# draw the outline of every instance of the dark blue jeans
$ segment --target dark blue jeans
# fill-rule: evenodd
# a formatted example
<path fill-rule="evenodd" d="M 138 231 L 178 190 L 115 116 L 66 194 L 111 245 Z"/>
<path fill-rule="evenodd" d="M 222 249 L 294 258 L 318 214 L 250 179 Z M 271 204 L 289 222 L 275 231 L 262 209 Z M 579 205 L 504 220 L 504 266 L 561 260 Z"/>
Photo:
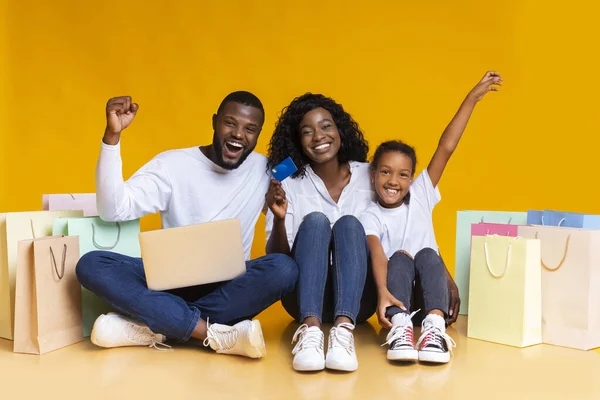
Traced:
<path fill-rule="evenodd" d="M 287 312 L 299 322 L 308 317 L 316 317 L 322 322 L 330 323 L 338 316 L 346 316 L 356 323 L 363 322 L 373 315 L 376 309 L 377 301 L 376 289 L 371 270 L 368 265 L 368 247 L 364 229 L 355 216 L 342 216 L 332 227 L 327 217 L 320 212 L 312 212 L 305 217 L 296 236 L 292 251 L 293 257 L 298 265 L 300 272 L 296 291 L 282 299 L 282 303 Z"/>
<path fill-rule="evenodd" d="M 433 310 L 441 310 L 447 317 L 449 305 L 448 280 L 446 274 L 446 268 L 439 254 L 431 248 L 424 248 L 416 254 L 414 260 L 409 255 L 397 251 L 389 260 L 388 265 L 387 286 L 390 293 L 404 304 L 408 311 L 403 311 L 399 308 L 394 306 L 386 308 L 386 316 L 390 317 L 401 312 L 407 313 L 411 311 L 422 310 L 412 319 L 416 323 L 420 323 L 427 313 Z"/>
<path fill-rule="evenodd" d="M 191 287 L 168 291 L 155 291 L 148 289 L 141 259 L 104 251 L 95 251 L 86 254 L 79 260 L 76 270 L 78 280 L 83 286 L 103 299 L 117 311 L 139 318 L 148 325 L 153 332 L 162 334 L 173 340 L 188 341 L 200 318 L 216 323 L 233 324 L 245 319 L 252 318 L 294 289 L 298 276 L 298 267 L 290 257 L 279 254 L 273 254 L 246 263 L 246 274 L 227 282 Z"/>

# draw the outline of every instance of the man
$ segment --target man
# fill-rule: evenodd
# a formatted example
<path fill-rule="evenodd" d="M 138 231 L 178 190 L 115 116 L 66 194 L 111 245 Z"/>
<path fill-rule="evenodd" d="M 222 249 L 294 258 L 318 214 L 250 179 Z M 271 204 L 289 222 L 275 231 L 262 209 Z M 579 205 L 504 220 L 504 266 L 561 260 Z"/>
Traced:
<path fill-rule="evenodd" d="M 130 97 L 117 97 L 109 100 L 106 107 L 107 122 L 96 171 L 97 202 L 100 217 L 107 221 L 127 221 L 157 212 L 161 213 L 163 227 L 167 228 L 235 218 L 241 221 L 246 261 L 249 257 L 256 222 L 263 207 L 269 183 L 265 157 L 253 152 L 264 121 L 264 109 L 259 99 L 251 93 L 241 91 L 229 94 L 222 102 L 212 121 L 214 134 L 212 145 L 164 152 L 155 157 L 134 174 L 127 182 L 123 182 L 120 149 L 121 132 L 131 124 L 139 108 Z M 245 274 L 231 281 L 164 292 L 148 290 L 142 260 L 110 252 L 96 251 L 83 256 L 77 266 L 77 276 L 82 285 L 102 298 L 123 314 L 111 313 L 99 317 L 94 325 L 90 341 L 101 347 L 156 346 L 170 339 L 185 341 L 199 339 L 219 353 L 259 358 L 266 353 L 260 323 L 250 319 L 294 289 L 298 273 L 297 267 L 291 258 L 279 253 L 247 262 Z"/>

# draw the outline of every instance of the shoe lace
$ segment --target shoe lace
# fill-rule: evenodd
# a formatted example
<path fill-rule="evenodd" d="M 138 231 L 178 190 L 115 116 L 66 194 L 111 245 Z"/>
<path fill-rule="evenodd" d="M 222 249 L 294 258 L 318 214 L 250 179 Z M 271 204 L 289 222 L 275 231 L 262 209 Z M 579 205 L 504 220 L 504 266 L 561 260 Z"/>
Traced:
<path fill-rule="evenodd" d="M 128 323 L 129 327 L 127 331 L 127 335 L 128 339 L 136 343 L 141 344 L 146 344 L 149 340 L 150 344 L 148 347 L 154 348 L 161 351 L 172 349 L 172 347 L 158 340 L 156 335 L 148 328 L 144 326 L 140 326 L 132 323 Z"/>
<path fill-rule="evenodd" d="M 292 353 L 294 355 L 302 350 L 306 348 L 323 348 L 324 341 L 323 336 L 318 333 L 320 332 L 312 331 L 308 331 L 308 325 L 302 324 L 296 331 L 294 335 L 292 340 L 292 344 L 297 341 Z"/>
<path fill-rule="evenodd" d="M 381 345 L 382 347 L 394 343 L 392 349 L 396 349 L 398 347 L 402 345 L 409 344 L 412 346 L 414 345 L 414 332 L 412 327 L 407 324 L 399 325 L 393 328 L 388 335 L 385 343 Z M 417 310 L 407 316 L 407 320 L 411 320 L 420 310 Z"/>
<path fill-rule="evenodd" d="M 454 356 L 453 352 L 453 348 L 456 347 L 456 343 L 446 332 L 442 332 L 439 328 L 432 324 L 424 324 L 422 333 L 417 343 L 417 346 L 419 349 L 422 343 L 424 347 L 431 344 L 438 346 L 443 349 L 444 341 L 452 357 Z"/>
<path fill-rule="evenodd" d="M 408 344 L 414 345 L 414 341 L 413 330 L 410 326 L 398 326 L 392 330 L 388 336 L 386 342 L 380 346 L 383 346 L 393 344 L 391 349 L 395 349 L 400 346 Z"/>
<path fill-rule="evenodd" d="M 344 348 L 351 355 L 354 351 L 354 337 L 351 330 L 354 330 L 354 326 L 349 323 L 345 322 L 331 328 L 329 339 L 329 348 L 338 346 Z"/>
<path fill-rule="evenodd" d="M 209 320 L 207 318 L 207 336 L 203 343 L 205 347 L 209 346 L 212 343 L 221 350 L 229 350 L 233 348 L 236 344 L 238 339 L 238 333 L 237 329 L 233 328 L 230 330 L 224 331 L 218 330 L 218 328 L 214 327 L 214 324 L 209 324 Z"/>

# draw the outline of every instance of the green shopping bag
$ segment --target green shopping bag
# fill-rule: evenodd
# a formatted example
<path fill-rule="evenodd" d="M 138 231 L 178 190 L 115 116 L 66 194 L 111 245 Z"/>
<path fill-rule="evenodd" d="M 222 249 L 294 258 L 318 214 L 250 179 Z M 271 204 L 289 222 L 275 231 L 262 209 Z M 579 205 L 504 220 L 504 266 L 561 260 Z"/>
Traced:
<path fill-rule="evenodd" d="M 53 226 L 53 235 L 79 236 L 80 257 L 91 251 L 100 250 L 109 251 L 133 257 L 141 257 L 141 253 L 138 236 L 140 232 L 140 221 L 136 220 L 125 222 L 106 222 L 94 216 L 94 218 L 60 218 L 55 220 Z M 87 289 L 82 287 L 83 337 L 90 336 L 93 325 L 98 316 L 114 310 L 105 302 Z"/>
<path fill-rule="evenodd" d="M 527 212 L 487 211 L 470 210 L 468 211 L 458 211 L 457 215 L 456 236 L 455 281 L 458 287 L 461 300 L 461 304 L 459 314 L 464 315 L 468 315 L 469 290 L 470 268 L 471 234 L 471 225 L 479 222 L 524 225 L 527 223 Z"/>

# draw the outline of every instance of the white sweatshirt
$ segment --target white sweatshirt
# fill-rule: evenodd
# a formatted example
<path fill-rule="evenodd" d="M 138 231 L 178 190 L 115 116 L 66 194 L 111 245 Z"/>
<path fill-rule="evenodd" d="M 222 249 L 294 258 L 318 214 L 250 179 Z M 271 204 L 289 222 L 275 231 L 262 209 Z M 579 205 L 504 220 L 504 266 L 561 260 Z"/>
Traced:
<path fill-rule="evenodd" d="M 122 161 L 120 153 L 120 144 L 112 146 L 102 142 L 96 173 L 97 204 L 99 215 L 104 221 L 127 221 L 160 211 L 163 229 L 234 218 L 239 218 L 241 222 L 243 241 L 246 259 L 249 260 L 256 222 L 264 204 L 269 182 L 266 165 L 266 157 L 257 153 L 251 153 L 241 166 L 234 170 L 227 170 L 216 165 L 202 153 L 198 147 L 163 152 L 152 159 L 124 183 L 122 173 Z"/>

